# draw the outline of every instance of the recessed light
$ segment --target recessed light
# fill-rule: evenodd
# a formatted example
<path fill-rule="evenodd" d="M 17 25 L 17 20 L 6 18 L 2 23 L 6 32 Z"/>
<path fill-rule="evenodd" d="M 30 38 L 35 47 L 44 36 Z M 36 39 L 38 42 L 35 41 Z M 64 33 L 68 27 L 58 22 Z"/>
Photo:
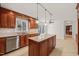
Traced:
<path fill-rule="evenodd" d="M 13 12 L 10 12 L 10 14 L 13 14 Z"/>

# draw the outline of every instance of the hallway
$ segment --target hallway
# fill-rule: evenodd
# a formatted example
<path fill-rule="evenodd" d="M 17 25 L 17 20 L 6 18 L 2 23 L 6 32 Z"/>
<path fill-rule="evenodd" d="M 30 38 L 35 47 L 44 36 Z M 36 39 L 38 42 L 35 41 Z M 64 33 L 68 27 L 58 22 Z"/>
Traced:
<path fill-rule="evenodd" d="M 76 41 L 71 38 L 67 37 L 69 38 L 64 39 L 66 40 L 57 39 L 56 42 L 57 42 L 56 47 L 51 53 L 50 56 L 77 56 L 77 50 Z M 28 47 L 23 47 L 25 48 L 22 48 L 13 52 L 3 55 L 5 56 L 28 56 Z"/>
<path fill-rule="evenodd" d="M 54 55 L 52 56 L 77 56 L 77 48 L 76 41 L 71 38 L 67 37 L 69 38 L 67 38 L 64 40 L 57 40 L 57 43 L 56 48 L 50 55 L 50 56 Z"/>

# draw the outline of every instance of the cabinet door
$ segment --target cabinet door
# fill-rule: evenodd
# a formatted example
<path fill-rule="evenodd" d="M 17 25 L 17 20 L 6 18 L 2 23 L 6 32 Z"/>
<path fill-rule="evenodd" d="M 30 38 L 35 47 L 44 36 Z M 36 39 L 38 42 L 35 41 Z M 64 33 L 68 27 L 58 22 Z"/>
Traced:
<path fill-rule="evenodd" d="M 9 28 L 15 28 L 15 24 L 16 26 L 15 22 L 16 18 L 15 20 L 15 16 L 16 15 L 12 14 L 9 13 L 7 18 L 9 19 L 7 19 L 8 23 L 7 21 L 8 27 Z"/>
<path fill-rule="evenodd" d="M 0 38 L 0 55 L 4 54 L 6 51 L 6 43 L 4 38 Z"/>
<path fill-rule="evenodd" d="M 39 52 L 40 52 L 39 45 L 38 43 L 33 41 L 29 39 L 30 43 L 29 41 L 29 56 L 39 56 L 40 55 Z"/>
<path fill-rule="evenodd" d="M 20 36 L 20 47 L 24 47 L 25 46 L 24 37 L 25 36 Z"/>
<path fill-rule="evenodd" d="M 28 38 L 25 34 L 24 38 L 24 42 L 25 46 L 27 46 L 29 42 L 28 43 Z"/>
<path fill-rule="evenodd" d="M 48 51 L 49 54 L 52 50 L 53 46 L 53 38 L 52 37 L 48 39 L 48 49 L 49 53 Z"/>
<path fill-rule="evenodd" d="M 31 30 L 33 28 L 37 28 L 38 24 L 37 26 L 36 20 L 35 20 L 31 18 L 29 22 Z"/>
<path fill-rule="evenodd" d="M 56 36 L 54 36 L 52 40 L 53 40 L 53 48 L 55 48 L 56 44 Z"/>
<path fill-rule="evenodd" d="M 48 54 L 48 43 L 47 42 L 49 41 L 46 40 L 40 43 L 40 56 L 47 56 Z"/>
<path fill-rule="evenodd" d="M 1 20 L 0 18 L 1 24 L 0 23 L 1 27 L 2 28 L 7 28 L 7 14 L 5 13 L 1 13 Z"/>
<path fill-rule="evenodd" d="M 27 45 L 28 41 L 26 40 L 28 40 L 26 35 L 22 36 L 20 36 L 20 47 L 28 46 Z"/>
<path fill-rule="evenodd" d="M 0 16 L 0 27 L 3 28 L 15 28 L 15 21 L 16 23 L 15 18 L 15 14 L 13 13 L 14 14 L 10 13 L 10 11 L 5 12 L 7 11 L 3 12 L 5 11 L 1 11 Z"/>

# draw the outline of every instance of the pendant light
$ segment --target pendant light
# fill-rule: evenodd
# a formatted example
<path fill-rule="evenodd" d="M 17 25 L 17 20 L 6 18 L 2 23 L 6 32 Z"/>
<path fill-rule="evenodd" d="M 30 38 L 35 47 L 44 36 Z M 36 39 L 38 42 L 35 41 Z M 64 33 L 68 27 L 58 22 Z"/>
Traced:
<path fill-rule="evenodd" d="M 45 9 L 45 27 L 47 25 L 46 20 L 46 13 L 47 9 Z"/>
<path fill-rule="evenodd" d="M 39 23 L 38 18 L 38 2 L 37 5 L 37 18 L 36 23 L 38 24 Z"/>

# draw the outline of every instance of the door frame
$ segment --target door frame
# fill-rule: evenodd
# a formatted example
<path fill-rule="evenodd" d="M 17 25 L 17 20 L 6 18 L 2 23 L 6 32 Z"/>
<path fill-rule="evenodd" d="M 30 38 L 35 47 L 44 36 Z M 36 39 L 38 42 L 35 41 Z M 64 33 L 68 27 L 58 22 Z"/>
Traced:
<path fill-rule="evenodd" d="M 73 21 L 71 20 L 65 20 L 64 23 L 64 40 L 66 37 L 65 38 L 66 34 L 66 26 L 67 22 L 66 24 L 67 21 L 71 22 L 70 26 L 71 24 L 72 26 L 72 37 L 73 35 L 73 25 L 72 24 L 73 24 Z"/>

